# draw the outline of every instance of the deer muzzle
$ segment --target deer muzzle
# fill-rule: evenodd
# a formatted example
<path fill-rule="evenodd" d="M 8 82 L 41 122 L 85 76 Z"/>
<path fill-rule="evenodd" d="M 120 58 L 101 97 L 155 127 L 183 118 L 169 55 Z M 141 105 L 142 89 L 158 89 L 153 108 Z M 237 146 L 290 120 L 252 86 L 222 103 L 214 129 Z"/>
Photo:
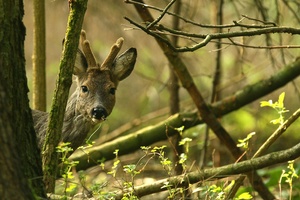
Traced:
<path fill-rule="evenodd" d="M 105 118 L 109 115 L 108 114 L 105 108 L 101 107 L 97 107 L 93 108 L 91 112 L 92 120 L 93 122 L 98 123 L 101 121 L 103 121 L 107 119 Z"/>

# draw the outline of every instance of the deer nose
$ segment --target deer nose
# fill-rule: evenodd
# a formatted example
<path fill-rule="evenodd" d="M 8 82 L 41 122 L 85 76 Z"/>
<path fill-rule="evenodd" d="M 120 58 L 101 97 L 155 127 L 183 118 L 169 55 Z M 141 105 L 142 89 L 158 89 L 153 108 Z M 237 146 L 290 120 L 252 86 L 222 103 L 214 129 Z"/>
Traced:
<path fill-rule="evenodd" d="M 107 111 L 103 108 L 101 107 L 96 107 L 94 108 L 93 108 L 91 112 L 92 118 L 96 119 L 97 120 L 105 120 L 108 115 Z"/>

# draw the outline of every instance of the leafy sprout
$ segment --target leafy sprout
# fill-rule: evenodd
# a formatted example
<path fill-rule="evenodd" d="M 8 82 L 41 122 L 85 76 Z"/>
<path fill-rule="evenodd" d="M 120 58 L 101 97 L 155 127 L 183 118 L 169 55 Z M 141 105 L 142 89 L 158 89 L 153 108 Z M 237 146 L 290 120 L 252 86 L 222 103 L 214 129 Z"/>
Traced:
<path fill-rule="evenodd" d="M 274 124 L 283 124 L 284 122 L 284 113 L 289 112 L 290 111 L 285 109 L 284 104 L 285 92 L 282 92 L 279 97 L 277 101 L 273 103 L 273 101 L 272 100 L 266 101 L 261 101 L 260 104 L 261 107 L 270 107 L 276 110 L 276 111 L 279 115 L 279 118 L 269 121 Z"/>

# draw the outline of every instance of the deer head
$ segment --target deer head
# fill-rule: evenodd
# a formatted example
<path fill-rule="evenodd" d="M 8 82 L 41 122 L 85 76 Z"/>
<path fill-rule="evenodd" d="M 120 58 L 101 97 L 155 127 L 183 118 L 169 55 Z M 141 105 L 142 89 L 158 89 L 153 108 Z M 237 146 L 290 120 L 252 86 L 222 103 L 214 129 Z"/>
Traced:
<path fill-rule="evenodd" d="M 89 43 L 86 39 L 86 33 L 82 30 L 80 38 L 80 45 L 82 50 L 78 49 L 74 71 L 77 82 L 77 87 L 76 92 L 77 96 L 76 100 L 75 115 L 82 115 L 92 123 L 95 124 L 99 123 L 106 119 L 110 114 L 115 104 L 115 93 L 119 82 L 129 76 L 133 69 L 137 55 L 136 48 L 130 48 L 121 55 L 117 56 L 122 46 L 123 38 L 119 38 L 111 48 L 110 52 L 101 65 L 96 60 Z"/>

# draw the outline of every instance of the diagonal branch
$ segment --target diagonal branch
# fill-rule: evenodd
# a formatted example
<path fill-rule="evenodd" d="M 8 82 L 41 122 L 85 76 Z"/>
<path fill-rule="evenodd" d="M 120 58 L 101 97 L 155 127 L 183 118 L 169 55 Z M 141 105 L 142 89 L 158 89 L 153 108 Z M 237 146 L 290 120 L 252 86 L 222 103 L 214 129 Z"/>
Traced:
<path fill-rule="evenodd" d="M 286 131 L 288 127 L 298 119 L 300 115 L 300 109 L 299 109 L 293 113 L 291 117 L 278 127 L 276 130 L 267 140 L 257 151 L 253 156 L 253 158 L 255 158 L 259 156 L 268 149 L 271 145 L 272 144 Z"/>
<path fill-rule="evenodd" d="M 166 7 L 162 12 L 160 16 L 155 20 L 153 20 L 149 25 L 148 23 L 147 29 L 150 29 L 161 20 L 169 9 L 176 1 L 177 0 L 172 0 Z"/>

